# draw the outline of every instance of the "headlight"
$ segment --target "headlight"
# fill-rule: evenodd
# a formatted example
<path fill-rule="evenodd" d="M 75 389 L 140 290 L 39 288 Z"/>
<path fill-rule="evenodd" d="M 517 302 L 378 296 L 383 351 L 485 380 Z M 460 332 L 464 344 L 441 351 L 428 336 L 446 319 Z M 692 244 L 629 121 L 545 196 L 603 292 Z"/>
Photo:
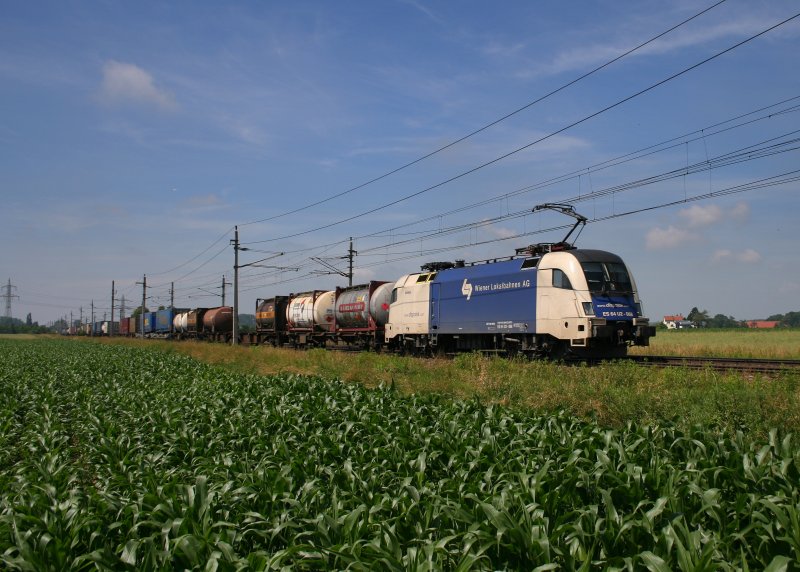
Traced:
<path fill-rule="evenodd" d="M 582 302 L 582 304 L 583 310 L 585 315 L 590 316 L 594 316 L 595 314 L 592 303 L 590 302 Z"/>

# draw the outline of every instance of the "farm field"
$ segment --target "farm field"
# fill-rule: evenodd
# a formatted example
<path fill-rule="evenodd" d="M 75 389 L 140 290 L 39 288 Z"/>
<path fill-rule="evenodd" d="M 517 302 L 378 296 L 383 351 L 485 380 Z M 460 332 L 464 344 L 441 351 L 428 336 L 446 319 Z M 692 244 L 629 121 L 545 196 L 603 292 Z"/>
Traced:
<path fill-rule="evenodd" d="M 483 401 L 543 412 L 562 411 L 587 420 L 595 420 L 603 426 L 620 428 L 632 420 L 651 423 L 670 418 L 683 430 L 699 423 L 723 432 L 741 431 L 766 437 L 771 428 L 800 432 L 800 375 L 796 372 L 777 377 L 674 368 L 645 368 L 629 363 L 611 363 L 593 367 L 578 366 L 568 367 L 554 363 L 488 358 L 473 354 L 461 355 L 452 360 L 417 359 L 371 353 L 354 354 L 319 350 L 303 351 L 265 347 L 233 347 L 207 343 L 101 339 L 101 343 L 122 344 L 191 356 L 203 362 L 223 366 L 237 373 L 268 375 L 281 374 L 311 375 L 360 383 L 369 387 L 392 385 L 402 394 L 435 393 L 462 399 L 477 397 Z"/>
<path fill-rule="evenodd" d="M 0 350 L 0 567 L 19 570 L 122 569 L 188 569 L 233 570 L 291 569 L 418 570 L 574 569 L 725 570 L 794 570 L 800 562 L 800 447 L 796 437 L 778 429 L 759 435 L 700 426 L 684 428 L 672 421 L 648 423 L 632 420 L 613 428 L 563 412 L 544 413 L 485 400 L 479 390 L 466 399 L 330 380 L 331 376 L 305 376 L 285 370 L 265 376 L 246 372 L 251 363 L 234 353 L 227 367 L 212 366 L 156 345 L 97 344 L 62 340 L 1 340 Z M 491 387 L 494 361 L 467 355 L 451 365 Z M 616 377 L 620 395 L 636 385 L 635 373 L 624 365 L 603 374 Z M 541 375 L 590 370 L 534 363 Z M 238 350 L 262 358 L 271 355 L 253 348 Z"/>
<path fill-rule="evenodd" d="M 667 330 L 659 329 L 656 336 L 650 340 L 649 348 L 632 348 L 631 353 L 637 355 L 667 355 L 746 358 L 781 359 L 800 359 L 800 329 L 771 329 L 767 330 L 743 328 L 710 330 L 704 329 Z"/>

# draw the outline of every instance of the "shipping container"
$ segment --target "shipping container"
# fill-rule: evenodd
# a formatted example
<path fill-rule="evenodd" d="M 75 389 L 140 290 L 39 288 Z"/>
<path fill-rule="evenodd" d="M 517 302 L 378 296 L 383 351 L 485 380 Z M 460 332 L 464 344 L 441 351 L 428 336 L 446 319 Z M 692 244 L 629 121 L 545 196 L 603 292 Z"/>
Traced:
<path fill-rule="evenodd" d="M 147 334 L 154 333 L 156 325 L 156 312 L 148 312 L 144 314 L 144 333 Z"/>
<path fill-rule="evenodd" d="M 103 335 L 119 335 L 119 322 L 113 322 L 107 321 L 103 321 L 101 327 Z"/>
<path fill-rule="evenodd" d="M 256 328 L 257 332 L 272 333 L 278 333 L 286 331 L 286 308 L 289 298 L 288 296 L 278 296 L 268 299 L 258 299 L 256 302 Z"/>
<path fill-rule="evenodd" d="M 155 332 L 161 334 L 171 333 L 173 326 L 173 320 L 175 316 L 175 311 L 174 307 L 169 309 L 164 309 L 156 311 L 156 317 Z"/>

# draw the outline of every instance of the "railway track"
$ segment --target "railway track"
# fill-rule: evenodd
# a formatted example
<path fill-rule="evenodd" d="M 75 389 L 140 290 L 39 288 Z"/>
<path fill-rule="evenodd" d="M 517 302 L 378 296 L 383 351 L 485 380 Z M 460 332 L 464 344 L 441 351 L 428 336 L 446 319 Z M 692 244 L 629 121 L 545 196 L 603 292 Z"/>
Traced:
<path fill-rule="evenodd" d="M 627 356 L 626 360 L 650 367 L 664 367 L 673 366 L 691 369 L 712 369 L 718 371 L 737 371 L 745 373 L 765 373 L 774 374 L 788 372 L 800 372 L 800 360 L 781 360 L 738 358 L 685 357 L 667 356 Z"/>

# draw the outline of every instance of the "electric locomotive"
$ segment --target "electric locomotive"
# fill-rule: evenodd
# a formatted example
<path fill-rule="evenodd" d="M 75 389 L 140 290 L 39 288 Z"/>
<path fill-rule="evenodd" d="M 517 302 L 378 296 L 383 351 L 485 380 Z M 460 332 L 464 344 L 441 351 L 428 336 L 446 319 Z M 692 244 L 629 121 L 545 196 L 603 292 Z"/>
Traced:
<path fill-rule="evenodd" d="M 630 271 L 620 257 L 610 252 L 576 248 L 567 241 L 571 233 L 587 220 L 568 205 L 546 204 L 535 209 L 552 208 L 574 217 L 579 220 L 562 242 L 535 245 L 517 250 L 517 254 L 506 260 L 494 260 L 467 265 L 460 261 L 454 263 L 430 263 L 422 267 L 422 272 L 405 275 L 396 282 L 392 291 L 388 323 L 385 328 L 385 342 L 388 347 L 402 352 L 422 354 L 444 354 L 467 351 L 478 351 L 555 358 L 573 356 L 583 358 L 607 358 L 625 356 L 630 345 L 648 346 L 655 329 L 643 315 L 641 301 Z"/>

